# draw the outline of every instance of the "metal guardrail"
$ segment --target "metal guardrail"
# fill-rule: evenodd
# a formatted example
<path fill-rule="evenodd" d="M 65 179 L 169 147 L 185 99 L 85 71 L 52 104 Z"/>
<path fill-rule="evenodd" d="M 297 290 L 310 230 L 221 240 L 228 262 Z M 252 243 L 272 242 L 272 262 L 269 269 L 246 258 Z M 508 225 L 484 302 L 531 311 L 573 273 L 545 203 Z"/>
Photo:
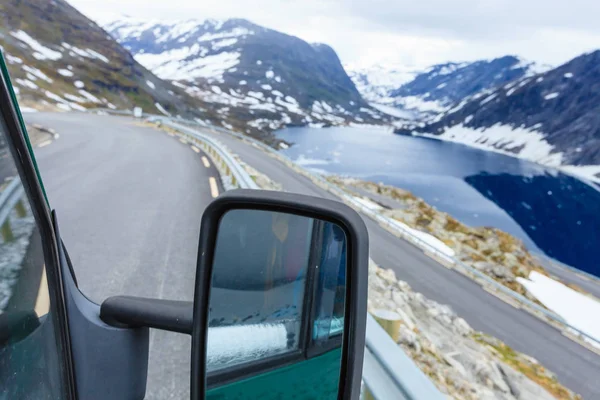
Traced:
<path fill-rule="evenodd" d="M 0 232 L 5 242 L 14 240 L 14 236 L 10 224 L 10 216 L 13 210 L 16 210 L 18 217 L 25 217 L 27 213 L 25 206 L 22 200 L 24 193 L 23 187 L 19 178 L 15 177 L 4 189 L 0 194 Z"/>
<path fill-rule="evenodd" d="M 592 336 L 569 324 L 561 316 L 542 307 L 516 292 L 499 283 L 478 270 L 453 257 L 449 256 L 413 234 L 390 218 L 384 216 L 365 206 L 343 190 L 329 182 L 321 176 L 313 173 L 300 166 L 286 156 L 267 145 L 253 138 L 218 127 L 210 126 L 204 126 L 193 121 L 185 120 L 187 124 L 201 128 L 210 129 L 228 134 L 250 142 L 266 151 L 271 153 L 288 165 L 314 180 L 318 181 L 323 187 L 374 220 L 401 234 L 404 239 L 429 252 L 440 259 L 449 261 L 462 269 L 465 274 L 473 276 L 504 295 L 518 302 L 558 324 L 562 325 L 580 338 L 600 344 L 600 339 Z"/>
<path fill-rule="evenodd" d="M 365 361 L 363 369 L 363 379 L 371 394 L 378 400 L 396 399 L 405 400 L 418 400 L 422 399 L 435 400 L 441 400 L 445 398 L 427 377 L 372 317 L 368 314 L 365 353 Z M 231 171 L 237 171 L 239 187 L 254 189 L 258 187 L 249 175 L 219 142 L 192 129 L 173 122 L 166 118 L 153 118 L 168 126 L 201 139 L 214 146 L 227 162 Z"/>
<path fill-rule="evenodd" d="M 152 116 L 157 120 L 173 122 L 177 121 L 176 125 L 183 127 L 181 123 L 198 128 L 219 131 L 249 142 L 272 154 L 286 164 L 304 175 L 317 182 L 323 187 L 377 222 L 400 234 L 403 238 L 433 255 L 448 261 L 462 269 L 462 273 L 469 274 L 483 281 L 494 289 L 537 312 L 552 321 L 579 335 L 579 339 L 586 339 L 600 344 L 600 338 L 593 337 L 566 322 L 562 317 L 541 307 L 530 300 L 506 287 L 474 268 L 453 257 L 449 256 L 413 234 L 394 221 L 365 206 L 349 194 L 340 188 L 332 184 L 322 177 L 313 173 L 298 165 L 286 156 L 267 145 L 250 137 L 218 127 L 203 125 L 193 121 L 157 116 Z M 376 358 L 378 367 L 389 366 L 383 369 L 389 373 L 393 372 L 391 359 L 398 358 L 397 354 L 373 352 L 367 347 L 365 354 L 365 365 L 373 365 L 371 356 Z M 403 371 L 403 376 L 398 378 L 396 382 L 400 389 L 405 386 L 410 387 L 411 383 L 417 374 L 423 374 L 409 358 L 413 366 Z M 204 138 L 211 139 L 215 146 L 220 146 L 224 153 L 228 153 L 221 144 L 206 135 L 202 135 L 193 129 L 187 128 Z M 418 397 L 410 397 L 412 392 L 408 390 L 400 390 L 405 394 L 405 398 L 420 398 Z M 239 163 L 232 157 L 228 157 L 235 164 Z M 399 347 L 395 346 L 405 356 Z M 394 380 L 393 376 L 387 377 Z M 377 388 L 373 387 L 377 393 Z"/>
<path fill-rule="evenodd" d="M 573 272 L 575 274 L 579 275 L 585 279 L 600 284 L 600 278 L 589 273 L 585 271 L 575 268 L 541 253 L 537 252 L 531 252 L 534 256 L 544 260 L 549 263 L 554 264 L 554 266 Z"/>
<path fill-rule="evenodd" d="M 222 144 L 216 140 L 193 129 L 174 122 L 167 118 L 153 117 L 149 119 L 161 121 L 161 123 L 182 133 L 186 134 L 207 144 L 214 149 L 214 150 L 220 158 L 228 167 L 234 179 L 234 183 L 241 188 L 255 189 L 259 189 L 259 188 L 252 178 L 240 164 Z"/>
<path fill-rule="evenodd" d="M 370 314 L 367 317 L 366 341 L 363 371 L 363 380 L 371 395 L 377 399 L 389 399 L 410 400 L 415 399 L 440 400 L 445 398 L 433 384 L 429 378 L 424 374 Z"/>
<path fill-rule="evenodd" d="M 440 259 L 450 261 L 454 266 L 462 269 L 463 273 L 470 274 L 504 295 L 539 313 L 554 322 L 563 326 L 581 339 L 586 339 L 600 345 L 600 338 L 596 338 L 569 324 L 561 316 L 542 307 L 518 293 L 501 284 L 478 270 L 453 257 L 449 256 L 413 234 L 392 219 L 384 216 L 365 206 L 345 191 L 329 182 L 321 176 L 313 173 L 300 166 L 286 156 L 267 145 L 250 137 L 218 127 L 208 127 L 189 121 L 185 122 L 206 129 L 212 129 L 229 134 L 252 143 L 271 153 L 288 165 L 321 184 L 327 190 L 337 196 L 377 222 L 386 226 L 391 230 L 398 232 L 403 238 Z"/>

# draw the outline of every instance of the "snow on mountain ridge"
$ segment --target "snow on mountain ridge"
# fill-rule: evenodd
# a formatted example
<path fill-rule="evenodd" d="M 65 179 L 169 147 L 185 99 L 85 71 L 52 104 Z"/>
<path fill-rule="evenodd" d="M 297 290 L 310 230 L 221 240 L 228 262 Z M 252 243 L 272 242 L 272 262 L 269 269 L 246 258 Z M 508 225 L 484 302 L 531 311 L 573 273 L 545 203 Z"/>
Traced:
<path fill-rule="evenodd" d="M 400 113 L 413 112 L 413 119 L 427 120 L 439 113 L 448 110 L 456 103 L 467 97 L 507 83 L 524 76 L 531 77 L 550 68 L 547 66 L 541 65 L 513 56 L 506 56 L 490 60 L 482 60 L 471 62 L 450 62 L 431 66 L 420 71 L 404 67 L 379 65 L 368 68 L 354 70 L 349 67 L 349 73 L 362 95 L 371 103 L 400 108 Z M 393 109 L 390 114 L 397 115 Z"/>
<path fill-rule="evenodd" d="M 398 129 L 396 133 L 414 135 L 426 135 L 516 156 L 546 165 L 560 168 L 595 181 L 600 182 L 600 112 L 600 84 L 597 78 L 600 71 L 600 50 L 582 55 L 556 68 L 538 74 L 532 69 L 506 84 L 466 97 L 456 106 L 424 124 L 406 124 Z"/>
<path fill-rule="evenodd" d="M 220 20 L 208 19 L 204 20 L 194 19 L 179 21 L 143 20 L 129 17 L 123 20 L 114 21 L 104 25 L 106 29 L 127 48 L 132 51 L 136 60 L 162 78 L 172 80 L 192 80 L 196 78 L 204 78 L 223 82 L 223 73 L 227 70 L 234 67 L 239 63 L 240 55 L 240 49 L 236 46 L 239 38 L 254 34 L 254 30 L 244 26 L 231 26 L 228 20 Z"/>
<path fill-rule="evenodd" d="M 143 21 L 135 19 L 109 22 L 105 27 L 123 46 L 130 50 L 136 60 L 162 78 L 171 81 L 177 86 L 185 89 L 187 93 L 215 105 L 220 116 L 238 119 L 241 125 L 235 127 L 249 133 L 258 130 L 265 132 L 286 125 L 302 125 L 315 123 L 328 125 L 361 122 L 375 123 L 386 120 L 379 111 L 369 108 L 344 70 L 335 51 L 325 44 L 310 44 L 296 37 L 263 27 L 243 19 L 211 20 L 188 20 L 180 23 L 171 21 Z"/>

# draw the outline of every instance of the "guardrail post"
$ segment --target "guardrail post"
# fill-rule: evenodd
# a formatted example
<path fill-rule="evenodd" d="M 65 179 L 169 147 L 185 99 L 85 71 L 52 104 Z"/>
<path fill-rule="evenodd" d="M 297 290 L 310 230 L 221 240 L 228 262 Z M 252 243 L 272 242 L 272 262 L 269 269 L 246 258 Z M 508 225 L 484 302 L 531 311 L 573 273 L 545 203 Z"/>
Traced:
<path fill-rule="evenodd" d="M 2 225 L 0 229 L 1 234 L 5 242 L 9 242 L 14 240 L 14 236 L 11 228 L 9 219 L 7 217 L 7 220 Z"/>
<path fill-rule="evenodd" d="M 381 309 L 377 309 L 370 312 L 379 325 L 383 327 L 390 337 L 397 343 L 399 339 L 400 330 L 400 326 L 402 321 L 400 317 L 397 313 L 390 311 Z M 369 390 L 365 384 L 364 400 L 376 400 L 375 398 Z"/>
<path fill-rule="evenodd" d="M 396 312 L 381 309 L 377 309 L 370 312 L 375 319 L 384 329 L 392 338 L 394 342 L 398 342 L 399 338 L 400 330 L 400 326 L 402 321 L 400 316 Z"/>
<path fill-rule="evenodd" d="M 22 199 L 18 201 L 15 207 L 16 212 L 18 217 L 21 218 L 23 218 L 27 216 L 27 211 L 25 207 Z"/>

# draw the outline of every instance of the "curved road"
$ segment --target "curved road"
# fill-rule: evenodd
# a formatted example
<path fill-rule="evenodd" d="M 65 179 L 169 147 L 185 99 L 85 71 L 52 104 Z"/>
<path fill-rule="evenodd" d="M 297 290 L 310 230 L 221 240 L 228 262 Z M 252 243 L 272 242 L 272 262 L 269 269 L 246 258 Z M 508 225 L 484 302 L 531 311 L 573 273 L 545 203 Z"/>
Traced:
<path fill-rule="evenodd" d="M 70 254 L 81 291 L 99 304 L 109 296 L 119 294 L 192 301 L 200 223 L 203 211 L 212 199 L 208 177 L 219 177 L 214 167 L 206 168 L 202 160 L 203 154 L 198 154 L 189 146 L 161 131 L 140 126 L 130 119 L 89 114 L 66 114 L 37 113 L 24 115 L 26 121 L 55 129 L 60 137 L 49 145 L 34 150 L 51 206 L 56 209 L 63 239 Z M 152 330 L 147 399 L 179 399 L 189 397 L 190 340 L 188 336 Z"/>
<path fill-rule="evenodd" d="M 600 381 L 598 377 L 600 370 L 600 356 L 575 343 L 562 335 L 559 331 L 525 312 L 514 308 L 486 292 L 477 284 L 460 274 L 444 267 L 425 255 L 421 250 L 389 233 L 369 218 L 364 217 L 370 236 L 370 253 L 373 260 L 381 266 L 393 269 L 397 277 L 409 283 L 413 289 L 438 302 L 449 305 L 460 316 L 467 320 L 473 328 L 501 339 L 515 349 L 536 358 L 543 365 L 558 375 L 560 382 L 581 395 L 586 399 L 600 399 Z M 283 186 L 286 191 L 336 199 L 332 194 L 316 186 L 308 179 L 294 172 L 274 158 L 267 155 L 261 150 L 228 134 L 203 131 L 214 136 L 247 163 Z"/>
<path fill-rule="evenodd" d="M 161 132 L 137 126 L 129 119 L 81 114 L 26 114 L 27 122 L 38 123 L 54 128 L 62 135 L 58 140 L 36 152 L 51 205 L 57 209 L 62 231 L 83 291 L 97 301 L 114 294 L 123 294 L 191 300 L 197 242 L 201 213 L 210 200 L 208 177 L 216 172 L 203 166 L 200 156 L 185 145 Z M 393 236 L 366 217 L 371 239 L 371 256 L 380 265 L 394 269 L 398 277 L 429 298 L 450 306 L 476 329 L 498 337 L 516 349 L 534 357 L 558 375 L 560 382 L 587 398 L 600 398 L 600 382 L 596 379 L 600 368 L 600 357 L 564 337 L 557 330 L 490 295 L 471 280 L 441 266 L 411 245 Z M 183 398 L 187 396 L 189 369 L 189 343 L 184 336 L 153 331 L 147 398 Z M 329 194 L 260 150 L 226 134 L 213 134 L 246 162 L 282 185 L 287 191 L 332 198 Z"/>

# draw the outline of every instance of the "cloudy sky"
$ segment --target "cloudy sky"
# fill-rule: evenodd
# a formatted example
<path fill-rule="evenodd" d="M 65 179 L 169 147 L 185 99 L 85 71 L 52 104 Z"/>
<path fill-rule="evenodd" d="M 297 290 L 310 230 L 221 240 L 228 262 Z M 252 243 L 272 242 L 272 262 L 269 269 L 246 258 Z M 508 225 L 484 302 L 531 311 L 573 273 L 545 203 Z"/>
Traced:
<path fill-rule="evenodd" d="M 600 48 L 600 2 L 591 0 L 344 0 L 160 0 L 67 0 L 74 6 L 91 18 L 101 23 L 115 18 L 120 13 L 144 19 L 165 19 L 174 20 L 196 18 L 246 18 L 261 25 L 295 35 L 307 41 L 327 43 L 335 49 L 344 63 L 360 66 L 383 63 L 396 63 L 407 66 L 420 67 L 450 60 L 465 61 L 514 54 L 543 63 L 557 65 L 584 52 Z"/>

